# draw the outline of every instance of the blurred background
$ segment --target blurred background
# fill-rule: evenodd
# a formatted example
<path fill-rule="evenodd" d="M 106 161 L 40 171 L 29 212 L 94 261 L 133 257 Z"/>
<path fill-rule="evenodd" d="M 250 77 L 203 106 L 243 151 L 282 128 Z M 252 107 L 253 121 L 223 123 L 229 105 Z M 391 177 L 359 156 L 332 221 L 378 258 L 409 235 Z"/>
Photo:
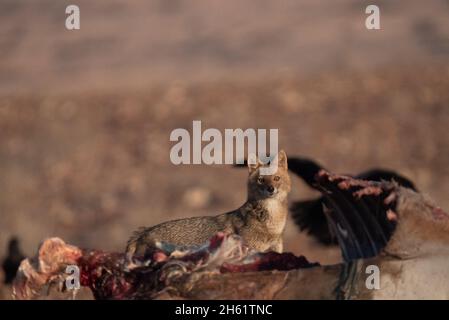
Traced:
<path fill-rule="evenodd" d="M 130 234 L 139 226 L 150 226 L 166 220 L 190 216 L 217 214 L 238 208 L 246 199 L 246 171 L 223 165 L 172 165 L 169 158 L 171 130 L 178 128 L 191 129 L 193 120 L 201 120 L 204 128 L 279 128 L 279 144 L 288 154 L 312 157 L 334 172 L 353 173 L 372 167 L 384 167 L 396 170 L 413 180 L 419 189 L 445 208 L 449 208 L 449 0 L 368 1 L 350 0 L 319 1 L 315 0 L 255 1 L 118 0 L 76 1 L 44 0 L 0 0 L 0 257 L 5 256 L 9 237 L 18 235 L 25 255 L 34 255 L 40 241 L 47 237 L 58 236 L 77 246 L 122 251 Z M 285 237 L 285 249 L 324 263 L 337 263 L 341 257 L 337 249 L 323 248 L 289 221 Z M 79 5 L 81 13 L 81 30 L 68 31 L 65 27 L 65 8 L 70 4 Z M 381 14 L 381 30 L 367 30 L 365 9 L 368 4 L 378 4 Z M 307 199 L 315 194 L 294 176 L 291 200 Z M 3 287 L 0 297 L 9 298 L 9 291 Z"/>

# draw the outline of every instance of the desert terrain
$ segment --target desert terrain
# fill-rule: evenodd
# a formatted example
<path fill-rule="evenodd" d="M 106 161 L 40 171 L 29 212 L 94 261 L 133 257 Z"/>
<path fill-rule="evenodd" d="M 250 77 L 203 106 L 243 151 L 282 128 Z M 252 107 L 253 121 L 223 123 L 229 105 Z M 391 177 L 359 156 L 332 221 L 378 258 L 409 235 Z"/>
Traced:
<path fill-rule="evenodd" d="M 191 130 L 192 120 L 201 120 L 204 128 L 279 128 L 279 145 L 290 155 L 308 156 L 317 160 L 333 172 L 354 173 L 373 167 L 394 169 L 413 180 L 420 191 L 428 195 L 444 208 L 449 208 L 449 134 L 449 1 L 377 1 L 382 13 L 382 30 L 369 32 L 364 25 L 366 1 L 257 1 L 194 1 L 78 1 L 81 11 L 81 31 L 67 31 L 64 26 L 66 2 L 46 1 L 4 0 L 0 5 L 0 256 L 4 256 L 8 239 L 13 235 L 20 237 L 24 254 L 33 255 L 41 239 L 56 235 L 77 246 L 122 251 L 130 234 L 139 226 L 149 226 L 169 219 L 222 213 L 237 208 L 246 200 L 246 170 L 226 165 L 173 165 L 170 161 L 170 132 L 178 127 Z M 289 222 L 285 236 L 285 250 L 307 256 L 309 260 L 330 263 L 338 262 L 341 256 L 336 248 L 324 248 Z M 293 177 L 292 201 L 316 196 L 299 178 Z M 4 298 L 9 298 L 9 287 L 0 289 Z"/>

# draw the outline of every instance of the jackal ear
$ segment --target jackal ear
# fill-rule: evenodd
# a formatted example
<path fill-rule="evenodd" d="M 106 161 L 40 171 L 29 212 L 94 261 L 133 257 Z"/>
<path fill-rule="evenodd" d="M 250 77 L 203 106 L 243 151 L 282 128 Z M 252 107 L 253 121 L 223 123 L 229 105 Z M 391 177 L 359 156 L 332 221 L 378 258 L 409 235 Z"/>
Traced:
<path fill-rule="evenodd" d="M 256 170 L 263 164 L 257 156 L 256 154 L 252 153 L 248 155 L 248 161 L 247 159 L 248 168 L 250 173 L 254 172 Z"/>
<path fill-rule="evenodd" d="M 276 156 L 275 157 L 273 161 L 274 162 L 276 163 L 277 161 L 277 166 L 286 170 L 288 169 L 287 158 L 286 154 L 284 150 L 280 150 Z"/>

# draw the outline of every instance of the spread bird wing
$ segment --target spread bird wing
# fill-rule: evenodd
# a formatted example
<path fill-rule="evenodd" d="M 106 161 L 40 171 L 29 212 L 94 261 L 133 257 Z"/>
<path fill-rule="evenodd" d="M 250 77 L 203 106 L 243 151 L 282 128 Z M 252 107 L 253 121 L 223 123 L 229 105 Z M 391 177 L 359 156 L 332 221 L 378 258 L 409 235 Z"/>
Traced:
<path fill-rule="evenodd" d="M 338 175 L 334 175 L 322 170 L 317 177 L 317 181 L 325 200 L 325 206 L 323 210 L 327 219 L 332 233 L 336 235 L 343 257 L 347 262 L 356 259 L 375 257 L 385 247 L 393 232 L 395 227 L 395 220 L 389 218 L 389 212 L 395 208 L 395 203 L 392 201 L 386 201 L 387 197 L 394 192 L 398 188 L 397 184 L 385 182 L 374 182 L 354 179 L 350 177 Z"/>

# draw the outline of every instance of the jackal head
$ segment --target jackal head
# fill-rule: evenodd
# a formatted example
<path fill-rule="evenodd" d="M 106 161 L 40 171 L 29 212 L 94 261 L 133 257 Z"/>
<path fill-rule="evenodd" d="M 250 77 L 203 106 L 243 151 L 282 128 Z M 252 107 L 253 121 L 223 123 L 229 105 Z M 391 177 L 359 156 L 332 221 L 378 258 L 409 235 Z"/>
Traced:
<path fill-rule="evenodd" d="M 285 199 L 290 191 L 291 189 L 291 181 L 288 172 L 287 155 L 282 149 L 272 161 L 277 165 L 277 171 L 271 175 L 262 175 L 260 171 L 261 168 L 270 166 L 267 164 L 263 164 L 256 156 L 256 163 L 251 164 L 248 160 L 249 175 L 248 182 L 248 200 L 259 200 L 271 198 Z"/>

